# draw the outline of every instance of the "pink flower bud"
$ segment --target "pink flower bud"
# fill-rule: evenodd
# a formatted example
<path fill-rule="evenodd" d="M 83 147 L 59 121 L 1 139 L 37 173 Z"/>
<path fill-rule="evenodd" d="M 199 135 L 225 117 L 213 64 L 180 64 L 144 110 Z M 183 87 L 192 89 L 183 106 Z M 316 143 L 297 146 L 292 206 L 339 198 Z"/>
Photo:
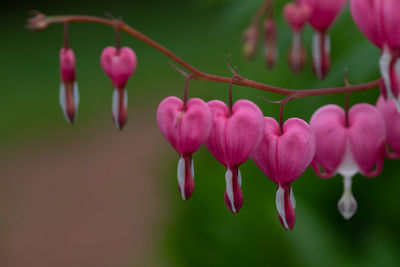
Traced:
<path fill-rule="evenodd" d="M 259 36 L 257 25 L 252 25 L 244 31 L 242 39 L 243 41 L 243 53 L 245 57 L 249 60 L 253 59 L 256 53 L 257 49 L 258 42 Z"/>
<path fill-rule="evenodd" d="M 193 167 L 192 154 L 195 153 L 206 140 L 210 132 L 212 124 L 211 111 L 207 104 L 202 100 L 198 98 L 190 99 L 187 103 L 185 108 L 182 100 L 176 97 L 171 96 L 163 100 L 160 104 L 157 111 L 157 121 L 160 129 L 163 135 L 179 154 L 180 158 L 177 171 L 179 190 L 183 200 L 188 200 L 194 192 L 194 171 Z"/>
<path fill-rule="evenodd" d="M 264 55 L 264 59 L 269 69 L 272 69 L 275 65 L 277 61 L 278 55 L 277 38 L 277 34 L 276 25 L 274 20 L 270 18 L 267 18 L 264 22 L 264 49 L 263 53 Z"/>
<path fill-rule="evenodd" d="M 334 105 L 327 105 L 322 107 L 314 113 L 311 119 L 310 124 L 316 138 L 316 154 L 312 164 L 315 172 L 322 178 L 330 178 L 337 174 L 341 174 L 344 179 L 344 191 L 342 199 L 338 204 L 339 210 L 347 220 L 354 214 L 357 205 L 351 193 L 351 185 L 352 177 L 358 172 L 367 177 L 376 177 L 381 171 L 383 166 L 384 156 L 384 142 L 386 134 L 384 120 L 378 109 L 371 105 L 367 104 L 357 104 L 348 111 L 348 122 L 346 122 L 346 114 L 344 110 L 338 106 Z"/>
<path fill-rule="evenodd" d="M 226 173 L 225 177 L 226 181 L 225 202 L 227 206 L 233 213 L 238 213 L 243 203 L 243 196 L 241 190 L 241 175 L 239 166 L 249 159 L 251 155 L 257 148 L 262 138 L 263 126 L 264 125 L 262 112 L 255 104 L 247 100 L 239 100 L 233 106 L 231 115 L 226 104 L 218 100 L 213 100 L 208 103 L 212 113 L 213 126 L 209 136 L 205 143 L 206 147 L 217 160 L 226 167 Z"/>
<path fill-rule="evenodd" d="M 122 129 L 126 122 L 127 118 L 127 98 L 126 85 L 131 75 L 135 72 L 137 65 L 137 60 L 136 55 L 132 49 L 128 47 L 124 47 L 118 50 L 114 47 L 108 47 L 103 50 L 101 57 L 101 63 L 102 67 L 105 72 L 110 78 L 115 89 L 113 94 L 112 109 L 113 119 L 114 123 L 118 129 Z"/>
<path fill-rule="evenodd" d="M 386 144 L 391 151 L 387 151 L 387 156 L 392 159 L 396 158 L 400 158 L 400 115 L 395 104 L 393 100 L 389 99 L 385 100 L 381 95 L 378 100 L 376 105 L 378 109 L 381 113 L 383 117 L 386 127 Z"/>
<path fill-rule="evenodd" d="M 300 177 L 314 158 L 316 146 L 314 136 L 310 126 L 305 121 L 295 118 L 288 119 L 283 126 L 282 133 L 278 123 L 273 118 L 264 117 L 264 132 L 263 139 L 252 157 L 257 166 L 262 170 L 265 175 L 278 185 L 276 199 L 276 203 L 280 221 L 285 229 L 293 229 L 295 222 L 295 201 L 293 192 L 290 184 Z"/>
<path fill-rule="evenodd" d="M 71 124 L 76 119 L 79 102 L 79 95 L 78 86 L 76 82 L 75 65 L 75 58 L 74 53 L 71 49 L 67 48 L 62 48 L 59 55 L 60 61 L 60 67 L 61 81 L 59 97 L 60 104 L 64 115 L 67 121 Z"/>

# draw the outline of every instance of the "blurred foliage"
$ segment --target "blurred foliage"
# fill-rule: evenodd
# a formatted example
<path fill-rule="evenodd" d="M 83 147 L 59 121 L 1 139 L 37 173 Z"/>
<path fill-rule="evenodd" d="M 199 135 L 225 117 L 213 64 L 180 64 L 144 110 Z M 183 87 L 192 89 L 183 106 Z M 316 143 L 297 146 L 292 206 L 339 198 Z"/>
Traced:
<path fill-rule="evenodd" d="M 330 30 L 333 62 L 330 74 L 324 81 L 318 81 L 312 73 L 310 63 L 300 75 L 296 76 L 289 70 L 286 58 L 290 43 L 290 30 L 281 17 L 282 7 L 286 1 L 276 1 L 275 12 L 278 24 L 280 60 L 275 69 L 269 72 L 262 61 L 261 49 L 255 62 L 246 62 L 241 55 L 241 35 L 261 0 L 130 1 L 18 1 L 5 4 L 7 10 L 0 19 L 2 62 L 0 77 L 3 89 L 0 101 L 0 112 L 3 116 L 0 126 L 0 146 L 7 147 L 17 143 L 24 138 L 47 138 L 59 132 L 81 131 L 87 127 L 96 127 L 99 121 L 109 116 L 112 86 L 100 68 L 99 56 L 104 46 L 113 44 L 113 30 L 104 26 L 84 24 L 70 26 L 70 43 L 76 54 L 81 98 L 78 121 L 73 129 L 65 124 L 58 103 L 59 72 L 58 67 L 58 52 L 62 45 L 61 27 L 56 25 L 40 33 L 29 33 L 22 27 L 30 9 L 37 9 L 48 14 L 71 13 L 102 15 L 107 11 L 116 16 L 122 15 L 124 20 L 164 45 L 195 66 L 207 72 L 223 75 L 230 75 L 225 63 L 227 54 L 232 54 L 231 63 L 237 65 L 241 75 L 259 81 L 294 89 L 342 86 L 344 68 L 348 66 L 350 83 L 356 83 L 375 79 L 379 76 L 378 63 L 379 51 L 363 37 L 352 21 L 347 7 Z M 225 188 L 224 169 L 203 147 L 195 156 L 196 188 L 194 196 L 186 203 L 180 200 L 176 183 L 176 158 L 162 166 L 160 182 L 165 184 L 165 193 L 169 198 L 171 208 L 168 222 L 160 238 L 159 251 L 153 252 L 168 266 L 378 266 L 400 266 L 399 239 L 400 208 L 395 197 L 400 186 L 398 161 L 388 161 L 381 176 L 371 180 L 358 175 L 354 182 L 354 194 L 359 204 L 358 213 L 349 221 L 345 221 L 337 211 L 336 205 L 341 195 L 342 186 L 340 176 L 326 181 L 320 179 L 309 169 L 293 186 L 298 205 L 296 210 L 297 222 L 293 232 L 285 232 L 278 221 L 275 205 L 276 186 L 263 175 L 250 160 L 241 167 L 245 202 L 239 214 L 234 216 L 226 209 L 223 198 Z M 128 86 L 130 107 L 136 106 L 135 110 L 155 110 L 160 100 L 169 95 L 181 95 L 185 79 L 168 66 L 168 59 L 157 51 L 126 35 L 122 35 L 122 44 L 133 47 L 138 54 L 139 68 Z M 285 118 L 295 116 L 308 120 L 314 111 L 325 103 L 343 104 L 344 94 L 306 98 L 290 102 L 285 110 Z M 216 98 L 227 100 L 227 85 L 192 80 L 189 94 L 208 100 Z M 280 107 L 258 100 L 257 95 L 274 100 L 282 97 L 248 88 L 234 87 L 234 99 L 247 98 L 257 103 L 266 115 L 276 117 Z M 352 94 L 350 103 L 367 102 L 374 104 L 379 92 L 374 91 Z M 309 50 L 313 30 L 307 28 L 303 39 Z"/>

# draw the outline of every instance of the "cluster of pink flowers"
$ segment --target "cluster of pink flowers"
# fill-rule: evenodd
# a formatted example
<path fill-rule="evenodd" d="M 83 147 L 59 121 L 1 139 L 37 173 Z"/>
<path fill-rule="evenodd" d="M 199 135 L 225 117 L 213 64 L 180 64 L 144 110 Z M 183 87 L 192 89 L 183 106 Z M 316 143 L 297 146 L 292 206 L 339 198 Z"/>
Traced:
<path fill-rule="evenodd" d="M 312 62 L 313 70 L 318 79 L 322 79 L 328 74 L 330 67 L 330 39 L 327 31 L 337 16 L 346 4 L 346 0 L 331 0 L 327 1 L 319 0 L 296 0 L 298 1 L 287 3 L 283 11 L 283 15 L 292 29 L 292 44 L 288 58 L 291 69 L 296 73 L 300 72 L 305 65 L 307 58 L 301 39 L 302 30 L 307 22 L 311 25 L 315 32 L 312 41 Z"/>
<path fill-rule="evenodd" d="M 382 95 L 378 100 L 376 106 L 364 103 L 355 105 L 348 111 L 336 105 L 325 105 L 315 112 L 308 123 L 298 118 L 291 118 L 285 122 L 277 123 L 272 117 L 263 117 L 262 112 L 255 104 L 247 100 L 240 100 L 230 107 L 217 99 L 206 103 L 199 98 L 191 99 L 186 103 L 175 97 L 169 97 L 162 101 L 157 112 L 157 121 L 162 133 L 180 155 L 178 166 L 178 184 L 183 199 L 187 200 L 194 192 L 194 175 L 192 155 L 203 143 L 212 155 L 226 168 L 225 182 L 226 180 L 225 203 L 232 213 L 238 213 L 243 204 L 242 177 L 239 168 L 244 162 L 251 158 L 263 173 L 277 185 L 276 203 L 279 219 L 285 229 L 292 229 L 295 223 L 295 210 L 296 203 L 291 184 L 300 177 L 310 164 L 318 176 L 325 179 L 340 174 L 343 178 L 344 190 L 337 207 L 345 219 L 351 218 L 357 210 L 357 203 L 352 193 L 352 179 L 358 173 L 367 177 L 375 177 L 381 173 L 385 157 L 393 159 L 400 158 L 400 115 L 398 111 L 400 104 L 400 18 L 396 12 L 400 10 L 400 0 L 352 0 L 351 5 L 352 14 L 361 31 L 376 45 L 383 50 L 380 62 L 382 80 L 381 87 Z M 316 0 L 300 0 L 286 5 L 283 13 L 293 30 L 293 41 L 289 59 L 292 69 L 297 72 L 303 68 L 306 59 L 305 50 L 301 43 L 301 31 L 307 21 L 315 30 L 313 42 L 313 68 L 318 78 L 322 78 L 327 74 L 330 64 L 330 45 L 327 30 L 346 3 L 345 0 L 326 1 Z M 273 25 L 267 19 L 264 28 L 273 33 Z"/>
<path fill-rule="evenodd" d="M 298 179 L 310 164 L 320 178 L 330 178 L 338 174 L 343 175 L 344 191 L 338 205 L 339 210 L 346 220 L 353 216 L 357 208 L 357 203 L 352 194 L 352 178 L 357 172 L 369 178 L 379 175 L 382 169 L 385 156 L 395 158 L 400 156 L 400 116 L 392 100 L 385 102 L 382 97 L 378 100 L 377 107 L 364 103 L 355 105 L 348 112 L 335 105 L 326 105 L 317 110 L 312 117 L 309 124 L 303 120 L 296 118 L 290 118 L 282 126 L 270 117 L 264 117 L 256 104 L 247 100 L 239 100 L 231 107 L 218 100 L 213 100 L 207 103 L 198 98 L 189 99 L 187 103 L 176 97 L 168 97 L 160 103 L 157 112 L 157 121 L 161 132 L 178 153 L 180 158 L 177 171 L 179 190 L 183 200 L 188 200 L 194 192 L 194 178 L 193 155 L 203 143 L 209 151 L 226 169 L 225 179 L 226 183 L 225 203 L 232 213 L 238 213 L 243 204 L 242 177 L 239 167 L 246 161 L 251 158 L 265 175 L 277 184 L 276 202 L 279 218 L 285 229 L 292 229 L 295 222 L 295 208 L 296 204 L 291 183 Z M 385 141 L 391 151 L 385 151 Z M 393 128 L 392 122 L 397 123 Z"/>
<path fill-rule="evenodd" d="M 228 105 L 218 100 L 213 100 L 207 103 L 198 98 L 187 99 L 187 82 L 184 100 L 170 96 L 161 102 L 157 111 L 157 121 L 162 134 L 179 154 L 177 174 L 179 191 L 183 200 L 188 200 L 194 192 L 194 173 L 193 154 L 204 144 L 213 157 L 226 168 L 225 178 L 226 186 L 224 197 L 227 208 L 233 213 L 238 213 L 243 204 L 242 177 L 240 166 L 251 158 L 261 171 L 277 185 L 276 204 L 279 219 L 284 229 L 293 229 L 295 222 L 295 201 L 292 185 L 310 165 L 318 176 L 325 179 L 340 174 L 343 178 L 344 190 L 337 207 L 345 219 L 351 218 L 357 210 L 357 203 L 352 193 L 352 179 L 358 173 L 367 177 L 376 177 L 381 173 L 385 158 L 400 158 L 400 20 L 400 0 L 351 0 L 351 13 L 358 27 L 382 52 L 379 64 L 382 79 L 374 83 L 375 87 L 380 82 L 381 94 L 375 106 L 362 103 L 343 109 L 336 105 L 325 105 L 318 109 L 311 118 L 309 123 L 299 118 L 291 118 L 284 122 L 281 118 L 279 123 L 271 117 L 265 117 L 257 105 L 248 100 L 239 100 Z M 330 67 L 330 41 L 327 31 L 345 5 L 347 0 L 298 0 L 285 5 L 283 13 L 292 29 L 292 43 L 289 55 L 289 64 L 294 72 L 300 72 L 305 65 L 307 57 L 301 35 L 304 27 L 308 22 L 315 31 L 312 43 L 312 62 L 314 72 L 320 80 L 326 76 Z M 137 66 L 137 59 L 133 50 L 127 47 L 120 48 L 117 36 L 117 46 L 104 48 L 101 57 L 101 65 L 113 83 L 112 118 L 117 128 L 121 129 L 127 121 L 127 98 L 126 85 Z M 74 54 L 66 42 L 60 53 L 61 82 L 60 93 L 60 103 L 67 121 L 71 123 L 75 120 L 79 103 L 79 95 L 76 77 Z M 269 67 L 273 67 L 277 58 L 276 25 L 270 13 L 264 22 L 264 56 Z M 245 31 L 245 54 L 253 57 L 258 39 L 257 22 Z M 36 29 L 40 29 L 47 24 L 38 22 L 47 18 L 39 15 L 33 22 Z M 196 76 L 194 70 L 187 81 Z M 160 48 L 173 59 L 170 52 Z M 230 90 L 235 77 L 236 73 L 230 84 Z"/>
<path fill-rule="evenodd" d="M 101 54 L 101 65 L 104 71 L 110 78 L 114 87 L 114 90 L 112 98 L 112 118 L 115 125 L 118 129 L 122 129 L 127 120 L 127 96 L 126 85 L 131 75 L 135 72 L 137 65 L 137 60 L 136 55 L 132 49 L 128 47 L 117 48 L 113 47 L 106 47 Z M 75 58 L 73 50 L 68 47 L 63 47 L 60 52 L 60 66 L 61 78 L 60 95 L 59 93 L 61 107 L 67 121 L 71 123 L 75 121 L 77 114 L 79 102 L 79 95 L 78 86 L 76 81 Z"/>

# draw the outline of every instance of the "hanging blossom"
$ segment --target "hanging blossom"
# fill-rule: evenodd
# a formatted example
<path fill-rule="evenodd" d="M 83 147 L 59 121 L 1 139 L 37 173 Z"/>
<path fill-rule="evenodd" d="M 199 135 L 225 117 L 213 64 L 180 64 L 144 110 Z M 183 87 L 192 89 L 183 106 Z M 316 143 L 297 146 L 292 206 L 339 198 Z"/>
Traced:
<path fill-rule="evenodd" d="M 268 68 L 270 69 L 274 68 L 278 58 L 277 34 L 276 24 L 273 18 L 271 18 L 267 17 L 264 22 L 263 25 L 264 35 L 263 52 L 264 60 Z"/>
<path fill-rule="evenodd" d="M 343 175 L 344 191 L 342 196 L 338 203 L 338 208 L 340 212 L 345 219 L 351 218 L 357 210 L 357 203 L 352 194 L 352 178 L 358 172 L 367 177 L 374 177 L 380 174 L 383 167 L 384 156 L 385 125 L 382 116 L 376 107 L 368 104 L 357 104 L 351 108 L 347 114 L 341 107 L 334 105 L 326 105 L 317 110 L 311 118 L 310 125 L 316 137 L 316 153 L 313 161 L 312 166 L 317 175 L 323 178 L 330 178 L 338 174 Z"/>
<path fill-rule="evenodd" d="M 62 110 L 66 120 L 70 123 L 74 122 L 76 118 L 79 104 L 79 93 L 78 86 L 76 80 L 75 57 L 74 53 L 71 49 L 67 47 L 63 47 L 60 52 L 59 56 L 60 62 L 61 84 L 60 86 L 59 99 Z"/>
<path fill-rule="evenodd" d="M 194 170 L 192 156 L 206 140 L 211 130 L 212 122 L 211 111 L 207 104 L 202 100 L 198 98 L 189 99 L 185 104 L 180 98 L 170 96 L 163 100 L 160 104 L 157 111 L 157 122 L 162 133 L 167 140 L 180 155 L 177 173 L 179 190 L 183 200 L 188 200 L 194 192 Z"/>
<path fill-rule="evenodd" d="M 307 56 L 306 51 L 302 42 L 302 31 L 305 25 L 309 18 L 311 12 L 309 7 L 307 5 L 294 2 L 291 2 L 286 4 L 283 11 L 283 15 L 286 20 L 290 26 L 292 30 L 292 42 L 289 53 L 288 58 L 288 62 L 290 67 L 294 73 L 299 73 L 304 67 L 307 61 Z"/>
<path fill-rule="evenodd" d="M 308 6 L 311 12 L 308 21 L 314 29 L 315 31 L 312 42 L 312 53 L 313 69 L 318 79 L 323 79 L 328 74 L 330 67 L 330 52 L 331 48 L 329 35 L 326 32 L 346 4 L 346 0 L 298 0 L 297 2 Z"/>
<path fill-rule="evenodd" d="M 101 54 L 101 65 L 104 71 L 110 78 L 114 87 L 112 102 L 112 117 L 115 125 L 118 129 L 122 129 L 127 120 L 127 114 L 128 98 L 126 89 L 126 85 L 131 75 L 135 72 L 137 65 L 137 60 L 135 52 L 131 48 L 127 47 L 118 48 L 112 47 L 106 47 Z"/>
<path fill-rule="evenodd" d="M 400 1 L 396 0 L 351 0 L 351 12 L 354 20 L 361 32 L 375 45 L 382 50 L 379 62 L 380 70 L 383 81 L 380 88 L 385 99 L 389 98 L 393 99 L 400 113 L 400 63 L 399 59 L 400 45 L 400 18 L 399 14 L 400 8 Z"/>
<path fill-rule="evenodd" d="M 400 158 L 400 115 L 398 111 L 395 103 L 392 99 L 384 100 L 384 96 L 380 96 L 377 102 L 376 106 L 381 113 L 383 117 L 386 127 L 386 140 L 385 140 L 387 147 L 387 154 L 386 152 L 387 157 L 393 159 Z"/>
<path fill-rule="evenodd" d="M 314 157 L 315 153 L 315 138 L 310 126 L 305 121 L 295 118 L 288 119 L 282 127 L 271 117 L 264 117 L 264 133 L 262 141 L 252 157 L 257 166 L 260 168 L 265 175 L 278 185 L 276 196 L 276 205 L 280 221 L 282 225 L 285 229 L 293 229 L 295 222 L 295 210 L 296 204 L 292 188 L 291 183 L 298 179 L 310 164 Z"/>
<path fill-rule="evenodd" d="M 246 100 L 238 100 L 233 106 L 231 110 L 222 101 L 214 100 L 208 103 L 212 113 L 212 129 L 208 138 L 205 143 L 206 147 L 217 160 L 226 167 L 226 172 L 225 177 L 226 183 L 225 200 L 226 206 L 230 209 L 232 213 L 238 213 L 243 203 L 243 195 L 241 190 L 242 180 L 239 166 L 249 159 L 252 154 L 257 148 L 262 139 L 264 123 L 262 112 L 253 102 Z"/>

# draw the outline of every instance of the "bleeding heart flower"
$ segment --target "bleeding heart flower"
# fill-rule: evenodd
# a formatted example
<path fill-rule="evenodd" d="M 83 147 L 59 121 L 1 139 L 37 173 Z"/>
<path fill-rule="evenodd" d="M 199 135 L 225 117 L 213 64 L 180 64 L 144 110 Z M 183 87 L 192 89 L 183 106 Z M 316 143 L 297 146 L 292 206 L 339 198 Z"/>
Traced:
<path fill-rule="evenodd" d="M 258 29 L 257 25 L 251 25 L 250 27 L 245 30 L 242 37 L 243 47 L 243 53 L 245 57 L 249 60 L 253 59 L 257 51 L 258 42 L 259 36 Z"/>
<path fill-rule="evenodd" d="M 292 43 L 288 57 L 289 65 L 293 71 L 293 72 L 298 73 L 303 69 L 306 63 L 307 59 L 307 54 L 302 42 L 302 30 L 305 24 L 308 20 L 310 15 L 310 8 L 306 5 L 292 2 L 285 5 L 283 12 L 284 17 L 291 27 L 292 29 Z"/>
<path fill-rule="evenodd" d="M 389 97 L 395 101 L 398 110 L 400 113 L 400 64 L 398 60 L 398 52 L 400 49 L 400 17 L 398 13 L 400 9 L 400 1 L 396 0 L 351 0 L 351 12 L 354 20 L 361 31 L 369 40 L 382 50 L 381 58 L 379 62 L 381 74 L 384 82 L 382 86 L 382 94 L 385 98 Z"/>
<path fill-rule="evenodd" d="M 352 177 L 358 172 L 367 177 L 374 177 L 380 174 L 383 166 L 384 156 L 384 151 L 385 127 L 384 120 L 378 109 L 371 105 L 367 104 L 357 104 L 348 111 L 348 119 L 346 123 L 346 114 L 344 110 L 338 106 L 334 105 L 326 105 L 317 110 L 312 117 L 310 123 L 312 129 L 315 135 L 317 148 L 315 157 L 312 163 L 313 170 L 322 178 L 330 178 L 337 174 L 342 174 L 344 181 L 344 192 L 338 204 L 339 210 L 345 219 L 351 218 L 357 210 L 357 203 L 354 198 L 351 191 L 352 183 Z"/>
<path fill-rule="evenodd" d="M 309 7 L 311 11 L 309 19 L 309 22 L 315 30 L 315 32 L 312 43 L 313 70 L 317 77 L 317 78 L 322 79 L 326 76 L 330 68 L 330 39 L 327 33 L 327 30 L 331 25 L 337 16 L 341 11 L 346 4 L 346 0 L 299 0 L 298 2 L 305 5 Z"/>
<path fill-rule="evenodd" d="M 391 151 L 387 151 L 387 157 L 392 158 L 390 159 L 400 158 L 400 115 L 397 110 L 396 106 L 393 100 L 389 99 L 385 100 L 381 95 L 378 100 L 376 105 L 378 109 L 381 113 L 385 122 L 386 128 L 386 144 Z"/>
<path fill-rule="evenodd" d="M 226 104 L 218 100 L 213 100 L 208 103 L 212 113 L 213 126 L 209 136 L 205 143 L 206 147 L 217 160 L 226 167 L 226 173 L 225 177 L 226 181 L 225 202 L 227 206 L 233 213 L 238 213 L 243 203 L 243 197 L 241 189 L 241 175 L 239 166 L 249 159 L 251 155 L 256 149 L 262 139 L 263 125 L 264 125 L 262 112 L 255 104 L 247 100 L 239 100 L 233 105 L 231 114 Z"/>
<path fill-rule="evenodd" d="M 183 200 L 188 200 L 194 192 L 194 171 L 193 167 L 192 154 L 196 152 L 205 141 L 210 133 L 212 124 L 212 117 L 210 109 L 204 101 L 198 98 L 190 99 L 185 106 L 182 100 L 176 97 L 168 97 L 160 103 L 157 112 L 157 121 L 162 134 L 180 155 L 180 159 L 178 163 L 178 169 L 177 173 L 179 189 Z"/>
<path fill-rule="evenodd" d="M 281 223 L 286 230 L 294 228 L 295 220 L 295 213 L 294 209 L 296 205 L 294 195 L 291 187 L 291 183 L 301 176 L 314 158 L 316 146 L 314 136 L 310 126 L 305 121 L 296 118 L 292 118 L 286 121 L 281 130 L 280 126 L 273 118 L 264 117 L 264 135 L 260 144 L 252 157 L 257 166 L 262 170 L 265 175 L 278 185 L 276 197 L 276 205 Z"/>
<path fill-rule="evenodd" d="M 114 47 L 106 47 L 103 51 L 101 57 L 101 63 L 102 67 L 105 72 L 110 78 L 114 87 L 113 97 L 112 104 L 112 108 L 113 120 L 115 125 L 118 129 L 122 129 L 126 122 L 127 118 L 127 96 L 126 85 L 131 75 L 135 72 L 137 65 L 137 60 L 136 55 L 132 49 L 128 47 L 123 47 L 119 50 Z"/>
<path fill-rule="evenodd" d="M 67 122 L 73 123 L 76 118 L 79 104 L 79 95 L 78 86 L 76 81 L 75 64 L 75 58 L 74 53 L 71 49 L 67 48 L 62 48 L 59 56 L 60 60 L 61 80 L 60 90 L 59 95 L 59 99 L 62 110 Z"/>
<path fill-rule="evenodd" d="M 271 69 L 275 66 L 278 56 L 277 35 L 276 25 L 274 20 L 271 18 L 267 18 L 264 22 L 264 49 L 263 51 L 265 63 L 266 63 L 269 69 Z"/>

